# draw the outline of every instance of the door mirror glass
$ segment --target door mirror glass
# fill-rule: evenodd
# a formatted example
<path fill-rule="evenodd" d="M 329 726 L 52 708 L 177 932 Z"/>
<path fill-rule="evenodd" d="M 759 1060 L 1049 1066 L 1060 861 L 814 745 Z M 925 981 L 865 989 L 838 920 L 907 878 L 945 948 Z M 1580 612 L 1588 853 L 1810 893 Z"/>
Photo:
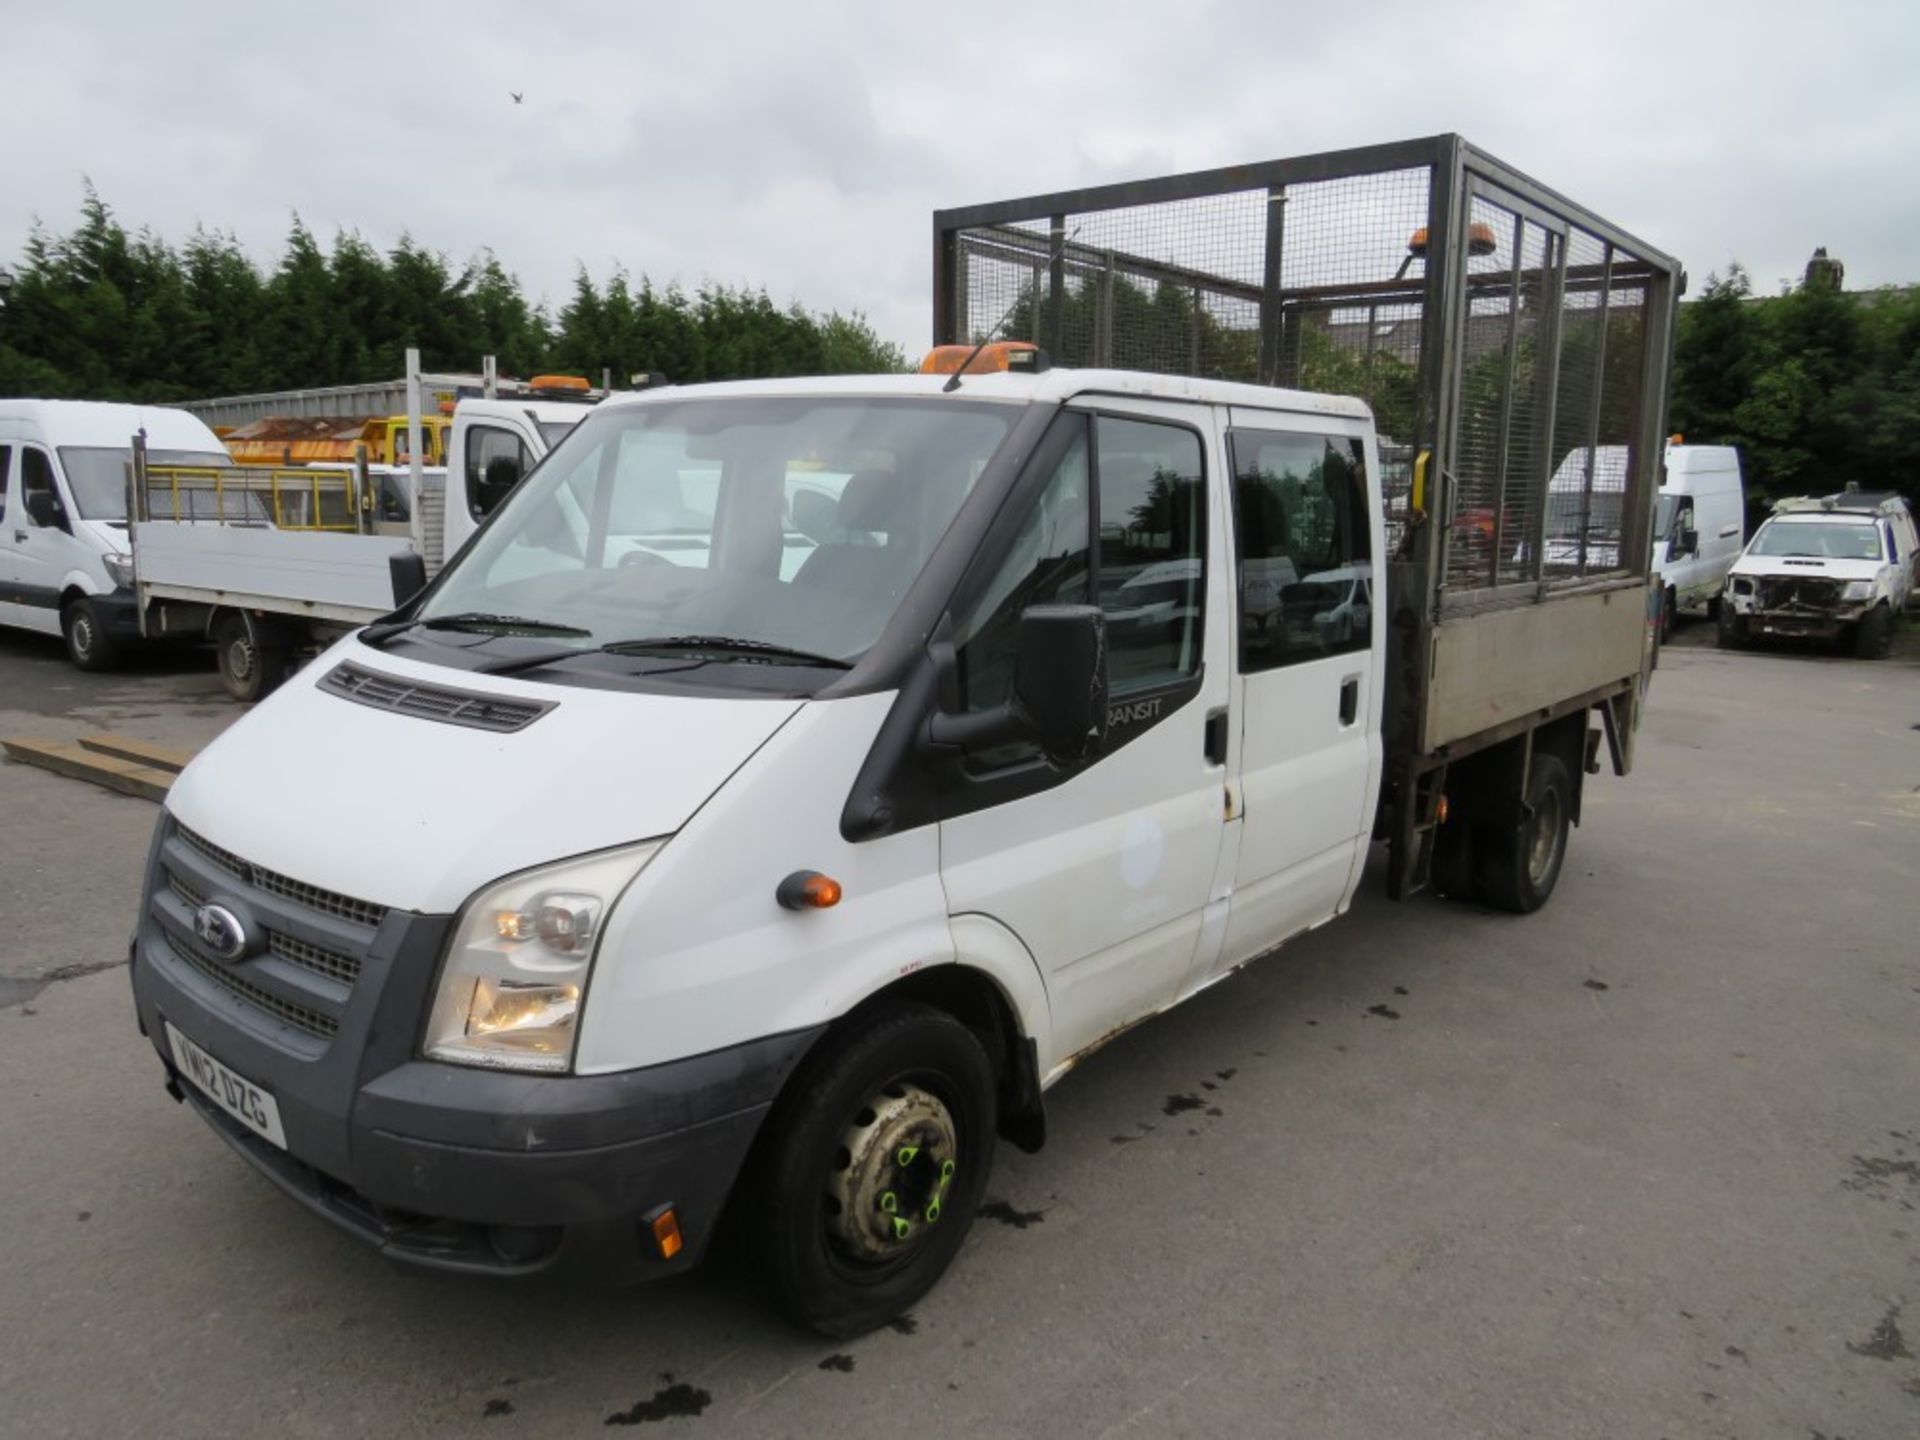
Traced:
<path fill-rule="evenodd" d="M 1097 749 L 1105 735 L 1108 717 L 1105 618 L 1099 607 L 1088 605 L 1045 605 L 1030 607 L 1022 613 L 1017 633 L 1012 706 L 1051 763 L 1075 762 Z"/>
<path fill-rule="evenodd" d="M 64 518 L 56 497 L 48 491 L 36 490 L 25 494 L 24 505 L 29 517 L 35 525 L 46 527 L 61 526 Z"/>
<path fill-rule="evenodd" d="M 1012 693 L 1008 700 L 991 708 L 960 713 L 937 712 L 930 721 L 929 736 L 935 745 L 954 747 L 973 756 L 1007 746 L 1036 745 L 1050 765 L 1078 762 L 1098 750 L 1106 735 L 1108 685 L 1105 614 L 1098 606 L 1083 604 L 1042 604 L 1024 608 L 1014 626 Z"/>

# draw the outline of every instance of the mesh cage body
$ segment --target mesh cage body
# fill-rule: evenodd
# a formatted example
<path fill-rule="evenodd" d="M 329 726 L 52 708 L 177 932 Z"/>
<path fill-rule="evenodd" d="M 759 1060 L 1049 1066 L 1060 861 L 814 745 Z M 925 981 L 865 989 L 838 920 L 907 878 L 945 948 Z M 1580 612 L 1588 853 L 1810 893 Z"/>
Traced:
<path fill-rule="evenodd" d="M 1430 610 L 1541 597 L 1557 588 L 1644 578 L 1648 569 L 1652 499 L 1658 480 L 1677 265 L 1452 135 L 1423 140 L 939 213 L 935 219 L 935 343 L 1032 340 L 1063 366 L 1134 369 L 1361 397 L 1373 409 L 1378 434 L 1390 557 L 1422 563 Z M 1416 456 L 1428 455 L 1429 490 L 1418 507 L 1410 493 Z"/>

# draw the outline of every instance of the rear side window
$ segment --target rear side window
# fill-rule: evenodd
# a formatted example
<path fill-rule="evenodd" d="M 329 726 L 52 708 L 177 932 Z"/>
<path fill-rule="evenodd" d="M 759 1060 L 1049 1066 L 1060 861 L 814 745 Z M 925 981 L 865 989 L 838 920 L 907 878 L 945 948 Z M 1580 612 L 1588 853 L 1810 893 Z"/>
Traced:
<path fill-rule="evenodd" d="M 1252 672 L 1370 647 L 1373 582 L 1363 452 L 1360 441 L 1348 437 L 1237 430 L 1230 437 L 1235 470 L 1234 501 L 1241 671 Z"/>
<path fill-rule="evenodd" d="M 467 431 L 465 462 L 467 497 L 473 519 L 481 520 L 491 513 L 531 467 L 531 454 L 525 442 L 513 431 L 491 426 L 474 426 Z"/>

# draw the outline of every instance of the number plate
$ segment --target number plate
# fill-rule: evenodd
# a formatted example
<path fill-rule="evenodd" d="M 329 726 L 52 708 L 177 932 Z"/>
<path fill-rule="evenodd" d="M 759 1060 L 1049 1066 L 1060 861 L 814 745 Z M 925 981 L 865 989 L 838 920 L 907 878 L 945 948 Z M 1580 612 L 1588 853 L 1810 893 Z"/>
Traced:
<path fill-rule="evenodd" d="M 169 1023 L 163 1022 L 179 1073 L 233 1117 L 280 1149 L 285 1150 L 287 1146 L 275 1100 L 268 1092 L 220 1062 L 179 1032 Z"/>

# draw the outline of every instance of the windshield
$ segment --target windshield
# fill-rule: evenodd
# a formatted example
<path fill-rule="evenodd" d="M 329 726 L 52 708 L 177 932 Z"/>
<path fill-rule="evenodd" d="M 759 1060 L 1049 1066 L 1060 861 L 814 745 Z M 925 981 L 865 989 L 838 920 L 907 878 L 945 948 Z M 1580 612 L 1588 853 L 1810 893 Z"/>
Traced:
<path fill-rule="evenodd" d="M 92 520 L 125 520 L 127 512 L 127 466 L 132 462 L 132 447 L 89 447 L 63 446 L 58 450 L 72 498 L 81 518 Z M 234 462 L 225 451 L 209 452 L 149 449 L 146 454 L 149 466 L 196 467 L 229 467 Z"/>
<path fill-rule="evenodd" d="M 1755 536 L 1748 553 L 1759 556 L 1865 560 L 1882 559 L 1879 528 L 1870 522 L 1802 522 L 1784 523 L 1769 520 Z"/>
<path fill-rule="evenodd" d="M 472 614 L 509 615 L 579 630 L 582 649 L 628 640 L 676 636 L 722 637 L 850 661 L 871 646 L 1018 414 L 1018 407 L 984 402 L 766 397 L 661 401 L 595 413 L 523 482 L 421 609 L 422 621 Z"/>

